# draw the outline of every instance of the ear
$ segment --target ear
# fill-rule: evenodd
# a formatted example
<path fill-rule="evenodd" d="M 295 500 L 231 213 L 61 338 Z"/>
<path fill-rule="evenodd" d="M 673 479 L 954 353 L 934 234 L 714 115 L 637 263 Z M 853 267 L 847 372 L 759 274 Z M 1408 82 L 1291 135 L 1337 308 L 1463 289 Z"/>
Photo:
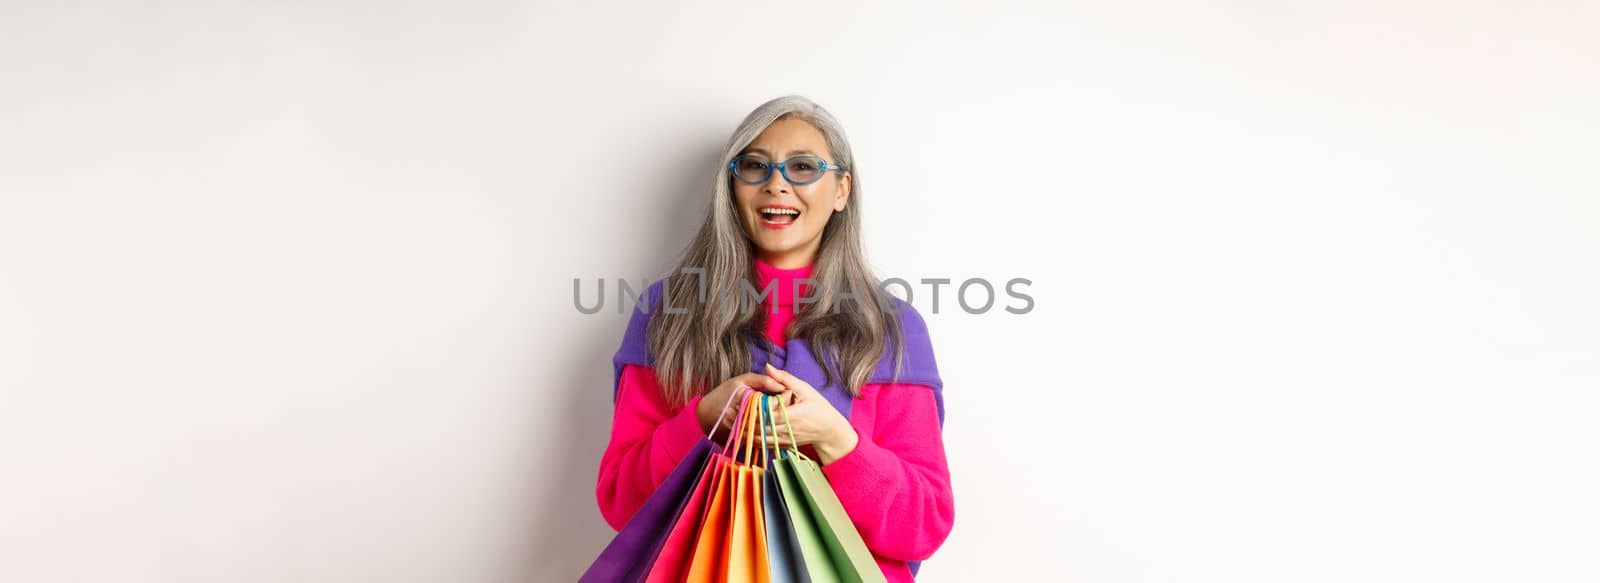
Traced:
<path fill-rule="evenodd" d="M 836 212 L 843 211 L 853 188 L 853 179 L 851 173 L 847 171 L 843 173 L 837 183 L 836 195 L 833 207 Z"/>

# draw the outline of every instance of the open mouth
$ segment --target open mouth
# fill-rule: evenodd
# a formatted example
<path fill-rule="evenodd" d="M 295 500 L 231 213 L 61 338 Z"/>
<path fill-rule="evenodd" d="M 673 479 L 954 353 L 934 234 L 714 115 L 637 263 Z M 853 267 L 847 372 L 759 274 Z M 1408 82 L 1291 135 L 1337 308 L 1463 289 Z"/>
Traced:
<path fill-rule="evenodd" d="M 774 226 L 781 225 L 789 225 L 795 222 L 800 214 L 799 210 L 791 207 L 781 206 L 764 206 L 757 209 L 763 223 Z"/>

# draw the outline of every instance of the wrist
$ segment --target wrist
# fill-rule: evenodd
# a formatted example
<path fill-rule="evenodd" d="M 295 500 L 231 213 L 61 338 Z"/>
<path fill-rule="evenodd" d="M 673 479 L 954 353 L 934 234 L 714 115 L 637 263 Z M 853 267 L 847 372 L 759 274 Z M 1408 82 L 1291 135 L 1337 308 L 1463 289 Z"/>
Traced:
<path fill-rule="evenodd" d="M 708 411 L 708 403 L 700 396 L 696 396 L 689 404 L 694 409 L 697 422 L 702 432 L 710 431 L 711 427 L 715 420 L 715 411 Z"/>
<path fill-rule="evenodd" d="M 837 431 L 832 438 L 823 442 L 819 442 L 815 446 L 821 465 L 827 465 L 853 452 L 859 443 L 859 436 L 854 427 L 847 424 Z"/>

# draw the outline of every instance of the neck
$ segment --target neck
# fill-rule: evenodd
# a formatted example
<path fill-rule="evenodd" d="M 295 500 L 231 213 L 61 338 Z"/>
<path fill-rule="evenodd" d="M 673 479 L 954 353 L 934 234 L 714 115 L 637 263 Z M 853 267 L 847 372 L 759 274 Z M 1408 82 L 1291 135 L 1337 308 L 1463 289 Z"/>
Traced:
<path fill-rule="evenodd" d="M 796 267 L 786 268 L 773 265 L 758 257 L 755 263 L 758 291 L 765 289 L 772 283 L 774 288 L 773 293 L 764 303 L 775 303 L 779 305 L 792 305 L 796 296 L 811 297 L 812 284 L 808 282 L 802 284 L 800 280 L 809 278 L 812 271 L 812 265 L 803 265 Z"/>
<path fill-rule="evenodd" d="M 811 265 L 815 262 L 818 250 L 814 247 L 807 248 L 778 252 L 758 251 L 757 255 L 760 260 L 774 267 L 781 269 L 795 269 Z"/>

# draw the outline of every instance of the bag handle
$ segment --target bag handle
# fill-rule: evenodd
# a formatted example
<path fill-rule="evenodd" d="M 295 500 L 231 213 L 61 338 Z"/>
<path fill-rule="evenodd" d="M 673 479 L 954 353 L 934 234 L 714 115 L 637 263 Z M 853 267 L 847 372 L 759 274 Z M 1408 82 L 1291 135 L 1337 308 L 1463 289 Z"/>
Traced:
<path fill-rule="evenodd" d="M 731 392 L 710 432 L 708 432 L 707 439 L 711 439 L 720 425 L 722 421 L 726 416 L 730 406 L 735 398 L 745 390 L 751 388 L 746 385 L 740 384 Z"/>
<path fill-rule="evenodd" d="M 785 451 L 777 444 L 777 426 L 776 415 L 772 401 L 782 402 L 782 398 L 772 399 L 770 395 L 763 395 L 759 411 L 761 415 L 762 425 L 762 441 L 766 464 L 764 467 L 770 468 L 772 464 L 786 456 Z M 773 439 L 768 441 L 769 436 Z"/>
<path fill-rule="evenodd" d="M 784 399 L 780 398 L 777 401 L 781 412 L 783 416 L 783 421 L 784 425 L 788 430 L 790 437 L 790 447 L 787 449 L 783 449 L 774 444 L 774 448 L 780 453 L 781 457 L 787 458 L 790 453 L 802 460 L 811 461 L 809 457 L 799 450 L 796 444 L 796 439 L 792 429 L 792 425 L 789 420 L 787 413 L 787 406 Z M 775 433 L 778 430 L 774 422 L 773 429 Z"/>
<path fill-rule="evenodd" d="M 756 405 L 756 395 L 752 393 L 747 396 L 745 403 L 746 415 L 741 431 L 743 435 L 744 448 L 742 461 L 746 465 L 756 465 L 754 454 L 759 453 L 762 457 L 762 467 L 765 463 L 765 447 L 761 448 L 759 452 L 755 452 L 756 433 L 760 428 L 760 416 L 759 405 Z"/>
<path fill-rule="evenodd" d="M 757 409 L 759 423 L 757 429 L 761 434 L 761 467 L 767 469 L 771 468 L 773 457 L 772 452 L 769 448 L 767 433 L 767 428 L 771 426 L 772 422 L 770 411 L 771 394 L 763 393 Z M 777 445 L 773 442 L 772 446 Z"/>
<path fill-rule="evenodd" d="M 761 427 L 762 441 L 762 446 L 764 461 L 763 467 L 769 469 L 773 460 L 768 448 L 768 429 L 774 427 L 771 412 L 770 395 L 763 394 L 761 400 L 759 412 L 762 423 Z M 771 445 L 776 448 L 775 440 Z"/>
<path fill-rule="evenodd" d="M 737 458 L 739 445 L 743 442 L 743 426 L 747 421 L 751 400 L 750 392 L 743 392 L 740 401 L 740 406 L 729 431 L 729 435 L 724 444 L 724 451 L 726 455 Z"/>

